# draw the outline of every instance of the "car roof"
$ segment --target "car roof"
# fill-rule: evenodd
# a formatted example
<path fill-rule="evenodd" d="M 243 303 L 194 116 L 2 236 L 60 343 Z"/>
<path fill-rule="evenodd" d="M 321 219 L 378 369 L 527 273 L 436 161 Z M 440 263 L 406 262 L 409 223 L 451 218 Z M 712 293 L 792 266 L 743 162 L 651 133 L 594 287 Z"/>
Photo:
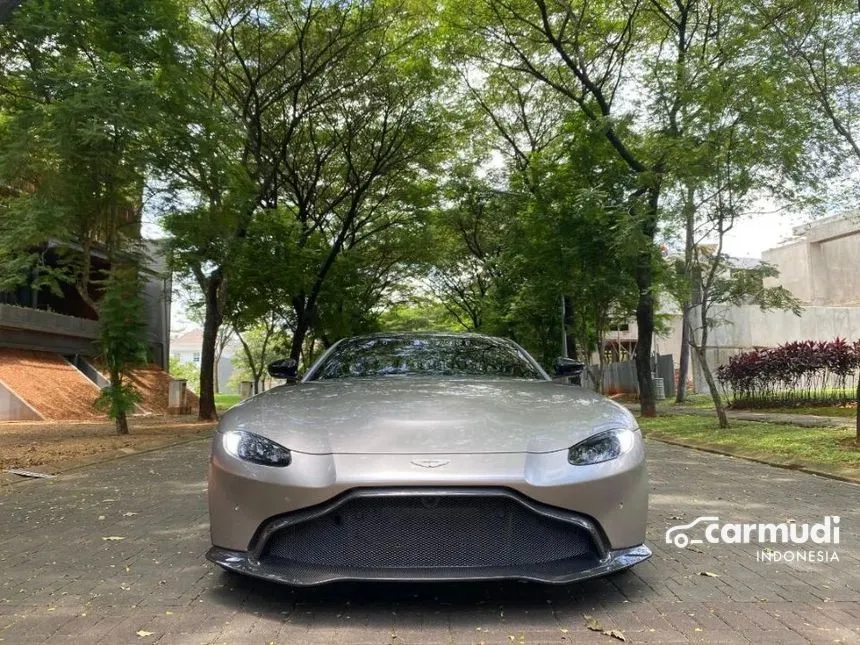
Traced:
<path fill-rule="evenodd" d="M 380 338 L 394 338 L 401 337 L 405 338 L 416 337 L 440 337 L 444 338 L 448 337 L 499 340 L 510 341 L 506 338 L 472 332 L 455 332 L 433 331 L 394 331 L 390 332 L 378 332 L 354 336 L 345 338 L 344 340 L 360 340 Z"/>

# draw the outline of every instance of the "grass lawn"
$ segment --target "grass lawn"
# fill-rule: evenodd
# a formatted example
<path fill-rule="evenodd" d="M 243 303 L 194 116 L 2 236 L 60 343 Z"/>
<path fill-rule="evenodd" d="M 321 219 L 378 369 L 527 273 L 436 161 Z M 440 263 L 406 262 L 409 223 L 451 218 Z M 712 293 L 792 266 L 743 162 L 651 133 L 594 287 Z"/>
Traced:
<path fill-rule="evenodd" d="M 753 408 L 743 411 L 755 412 L 794 414 L 812 415 L 845 418 L 852 418 L 856 417 L 856 407 L 848 407 L 828 406 L 826 407 L 785 407 L 763 408 Z"/>
<path fill-rule="evenodd" d="M 848 418 L 856 417 L 856 407 L 824 406 L 785 406 L 783 407 L 751 408 L 738 409 L 738 411 L 751 412 L 793 414 Z M 709 394 L 689 394 L 683 406 L 702 409 L 714 409 L 714 404 Z M 657 406 L 675 406 L 674 401 L 668 401 Z"/>
<path fill-rule="evenodd" d="M 810 468 L 860 480 L 860 449 L 854 441 L 855 433 L 854 428 L 804 428 L 795 426 L 754 422 L 731 421 L 731 429 L 719 430 L 713 418 L 688 415 L 674 415 L 647 419 L 640 418 L 639 423 L 647 437 L 678 441 L 694 446 L 715 449 L 732 454 L 764 460 L 783 465 Z"/>
<path fill-rule="evenodd" d="M 713 400 L 709 394 L 696 394 L 688 393 L 683 404 L 678 404 L 685 407 L 689 407 L 707 409 L 713 409 L 714 407 Z M 676 405 L 674 399 L 675 398 L 665 400 L 664 405 L 668 405 L 672 406 Z"/>
<path fill-rule="evenodd" d="M 214 395 L 216 408 L 220 412 L 225 411 L 234 405 L 240 402 L 240 395 L 231 393 L 219 393 Z"/>

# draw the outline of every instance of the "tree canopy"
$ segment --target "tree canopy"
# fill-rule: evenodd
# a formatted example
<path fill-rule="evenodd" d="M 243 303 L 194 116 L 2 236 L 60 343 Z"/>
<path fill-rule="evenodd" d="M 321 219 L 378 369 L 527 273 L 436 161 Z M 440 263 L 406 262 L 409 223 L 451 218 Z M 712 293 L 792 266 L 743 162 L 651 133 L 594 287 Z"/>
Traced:
<path fill-rule="evenodd" d="M 760 300 L 792 307 L 788 294 L 756 291 L 758 274 L 730 282 L 721 239 L 761 198 L 793 208 L 815 205 L 837 179 L 849 183 L 858 163 L 858 7 L 849 2 L 701 0 L 653 1 L 446 0 L 431 6 L 417 0 L 158 0 L 153 2 L 28 0 L 9 15 L 0 32 L 0 288 L 74 286 L 96 311 L 100 300 L 89 284 L 107 278 L 89 264 L 93 247 L 133 259 L 144 211 L 164 229 L 172 269 L 200 314 L 204 332 L 200 379 L 201 418 L 214 418 L 214 368 L 219 329 L 229 328 L 245 340 L 250 372 L 259 381 L 266 356 L 281 352 L 305 364 L 344 335 L 383 329 L 465 329 L 513 337 L 547 364 L 561 352 L 602 364 L 606 331 L 635 317 L 638 329 L 637 370 L 644 414 L 652 414 L 650 353 L 659 304 L 675 298 L 688 320 L 684 349 L 706 339 L 707 315 L 696 332 L 689 313 L 704 302 Z M 61 241 L 61 264 L 44 262 L 45 244 Z M 702 292 L 702 273 L 711 275 L 712 292 Z"/>

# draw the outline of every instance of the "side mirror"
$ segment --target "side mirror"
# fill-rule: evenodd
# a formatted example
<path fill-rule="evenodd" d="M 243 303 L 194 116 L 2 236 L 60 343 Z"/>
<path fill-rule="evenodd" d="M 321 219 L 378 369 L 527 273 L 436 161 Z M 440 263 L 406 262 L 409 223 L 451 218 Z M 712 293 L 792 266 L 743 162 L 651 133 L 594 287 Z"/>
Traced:
<path fill-rule="evenodd" d="M 574 359 L 563 357 L 558 357 L 554 363 L 554 378 L 571 378 L 575 384 L 582 385 L 582 375 L 585 368 L 585 364 Z"/>
<path fill-rule="evenodd" d="M 298 379 L 298 365 L 296 360 L 291 358 L 287 358 L 272 362 L 267 367 L 269 375 L 278 379 L 284 379 L 290 381 L 294 381 Z"/>

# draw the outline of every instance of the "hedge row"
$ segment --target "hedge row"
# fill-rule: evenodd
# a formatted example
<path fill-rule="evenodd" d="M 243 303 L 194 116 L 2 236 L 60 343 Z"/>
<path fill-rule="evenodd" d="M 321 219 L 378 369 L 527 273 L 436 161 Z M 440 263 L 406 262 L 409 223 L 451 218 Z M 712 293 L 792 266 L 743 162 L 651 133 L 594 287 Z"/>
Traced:
<path fill-rule="evenodd" d="M 741 408 L 804 405 L 844 405 L 854 400 L 855 375 L 860 367 L 860 340 L 852 343 L 837 337 L 834 341 L 820 342 L 810 340 L 787 343 L 774 348 L 759 348 L 730 357 L 728 363 L 720 366 L 717 371 L 717 376 L 734 406 Z"/>

